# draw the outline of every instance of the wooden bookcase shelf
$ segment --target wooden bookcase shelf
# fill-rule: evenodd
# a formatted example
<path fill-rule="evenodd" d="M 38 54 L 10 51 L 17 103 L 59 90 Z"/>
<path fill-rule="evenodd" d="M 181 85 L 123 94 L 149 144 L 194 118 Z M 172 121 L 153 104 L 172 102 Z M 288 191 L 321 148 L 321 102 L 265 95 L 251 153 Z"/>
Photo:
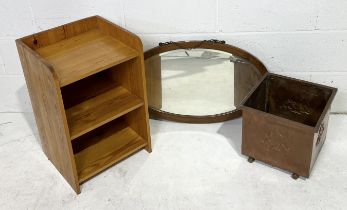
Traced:
<path fill-rule="evenodd" d="M 140 107 L 144 104 L 142 100 L 136 96 L 132 94 L 126 89 L 123 87 L 119 86 L 88 100 L 76 105 L 66 110 L 66 114 L 70 132 L 71 139 L 74 139 L 104 124 L 123 115 Z"/>
<path fill-rule="evenodd" d="M 74 140 L 72 144 L 76 162 L 79 181 L 82 182 L 108 167 L 138 150 L 146 146 L 147 142 L 123 121 L 118 119 Z"/>
<path fill-rule="evenodd" d="M 76 192 L 80 194 L 80 184 L 114 164 L 143 148 L 150 152 L 151 144 L 149 131 L 147 103 L 142 44 L 137 36 L 98 16 L 94 16 L 16 40 L 17 46 L 20 56 L 44 152 Z"/>

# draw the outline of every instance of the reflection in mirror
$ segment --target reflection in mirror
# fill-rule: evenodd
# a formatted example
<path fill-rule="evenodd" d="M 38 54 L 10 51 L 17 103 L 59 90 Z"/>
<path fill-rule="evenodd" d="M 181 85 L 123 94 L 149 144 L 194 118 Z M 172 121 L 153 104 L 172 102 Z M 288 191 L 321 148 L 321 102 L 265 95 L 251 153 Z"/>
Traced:
<path fill-rule="evenodd" d="M 155 109 L 175 114 L 198 116 L 215 115 L 231 111 L 235 109 L 250 90 L 261 77 L 260 73 L 250 62 L 226 52 L 212 49 L 180 49 L 170 51 L 153 56 L 145 60 L 148 98 L 149 106 Z"/>

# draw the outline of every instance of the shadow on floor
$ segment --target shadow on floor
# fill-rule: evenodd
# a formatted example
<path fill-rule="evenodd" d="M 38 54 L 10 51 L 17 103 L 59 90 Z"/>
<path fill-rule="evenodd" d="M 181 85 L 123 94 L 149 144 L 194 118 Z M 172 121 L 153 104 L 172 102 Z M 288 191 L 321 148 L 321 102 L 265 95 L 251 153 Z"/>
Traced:
<path fill-rule="evenodd" d="M 24 85 L 16 91 L 16 95 L 18 99 L 21 110 L 23 110 L 23 113 L 21 113 L 24 117 L 30 128 L 33 134 L 35 135 L 37 143 L 42 147 L 42 146 L 39 135 L 33 111 L 31 106 L 30 99 L 28 92 L 28 91 L 25 85 Z"/>
<path fill-rule="evenodd" d="M 233 120 L 224 122 L 220 128 L 217 132 L 218 134 L 223 135 L 226 139 L 227 137 L 228 141 L 230 144 L 239 155 L 239 156 L 243 156 L 241 154 L 242 132 L 242 118 L 238 118 Z"/>

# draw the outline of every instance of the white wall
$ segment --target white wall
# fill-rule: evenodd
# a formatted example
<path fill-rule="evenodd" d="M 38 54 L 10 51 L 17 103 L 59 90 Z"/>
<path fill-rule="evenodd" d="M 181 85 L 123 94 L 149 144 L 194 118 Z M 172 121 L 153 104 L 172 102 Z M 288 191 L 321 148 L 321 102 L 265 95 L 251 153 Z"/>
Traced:
<path fill-rule="evenodd" d="M 333 112 L 347 112 L 347 0 L 264 0 L 260 1 L 252 0 L 179 0 L 172 1 L 156 0 L 54 0 L 1 0 L 0 5 L 0 112 L 12 112 L 31 111 L 30 104 L 17 52 L 14 43 L 14 39 L 85 17 L 98 14 L 138 34 L 142 39 L 146 50 L 155 46 L 162 41 L 218 38 L 224 40 L 228 43 L 242 48 L 250 52 L 263 61 L 270 71 L 337 87 L 339 91 L 332 107 Z"/>

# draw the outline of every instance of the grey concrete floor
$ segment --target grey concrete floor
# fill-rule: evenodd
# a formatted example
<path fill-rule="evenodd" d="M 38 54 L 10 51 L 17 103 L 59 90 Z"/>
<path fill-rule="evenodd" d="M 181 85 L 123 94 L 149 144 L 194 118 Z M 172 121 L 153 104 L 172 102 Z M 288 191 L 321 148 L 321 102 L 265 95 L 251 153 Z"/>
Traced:
<path fill-rule="evenodd" d="M 294 180 L 290 178 L 290 174 L 258 162 L 249 165 L 246 158 L 240 154 L 241 136 L 241 119 L 222 123 L 202 125 L 183 124 L 151 120 L 151 130 L 153 142 L 153 151 L 150 155 L 145 151 L 141 151 L 104 172 L 82 185 L 80 195 L 76 195 L 54 167 L 45 156 L 41 149 L 32 113 L 23 114 L 17 113 L 1 113 L 0 118 L 0 209 L 151 209 L 262 209 L 346 209 L 347 203 L 347 115 L 331 115 L 327 139 L 310 178 Z"/>

